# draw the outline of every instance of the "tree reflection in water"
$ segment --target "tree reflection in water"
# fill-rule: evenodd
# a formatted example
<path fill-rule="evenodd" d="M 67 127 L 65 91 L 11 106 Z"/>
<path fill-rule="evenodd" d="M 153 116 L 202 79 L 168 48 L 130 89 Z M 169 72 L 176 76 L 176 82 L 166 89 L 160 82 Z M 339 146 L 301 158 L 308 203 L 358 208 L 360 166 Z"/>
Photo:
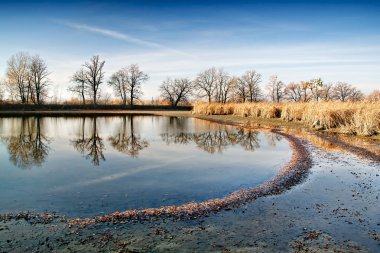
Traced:
<path fill-rule="evenodd" d="M 176 132 L 176 128 L 174 128 L 174 125 L 180 125 L 176 122 L 171 124 L 172 128 L 165 133 L 161 135 L 162 140 L 169 145 L 172 143 L 177 144 L 187 144 L 193 141 L 200 149 L 212 154 L 215 153 L 221 153 L 226 150 L 229 146 L 238 144 L 242 146 L 245 150 L 250 151 L 254 151 L 260 147 L 259 133 L 258 131 L 242 128 L 237 128 L 216 124 L 210 123 L 207 127 L 208 131 L 204 131 L 200 133 L 188 133 L 188 129 L 185 127 L 181 128 L 181 132 Z M 278 135 L 274 136 L 272 141 L 275 141 Z"/>
<path fill-rule="evenodd" d="M 8 130 L 11 132 L 10 137 L 3 137 L 2 140 L 6 143 L 10 157 L 10 161 L 16 166 L 22 169 L 29 169 L 35 166 L 40 166 L 44 163 L 47 158 L 49 151 L 49 144 L 50 140 L 43 134 L 43 120 L 38 117 L 28 117 L 26 118 L 15 118 L 16 126 L 12 127 L 13 128 Z"/>
<path fill-rule="evenodd" d="M 193 135 L 193 140 L 199 148 L 207 152 L 212 154 L 216 152 L 221 153 L 230 145 L 236 140 L 235 136 L 229 132 L 223 127 L 221 127 L 217 130 Z"/>
<path fill-rule="evenodd" d="M 245 150 L 249 151 L 253 151 L 259 148 L 260 148 L 260 143 L 258 135 L 259 133 L 260 132 L 249 129 L 239 128 L 239 129 L 237 132 L 237 143 L 239 143 Z"/>
<path fill-rule="evenodd" d="M 113 148 L 120 152 L 128 155 L 132 157 L 138 157 L 140 151 L 148 147 L 149 145 L 148 141 L 140 138 L 142 137 L 134 131 L 134 116 L 132 115 L 130 116 L 126 116 L 122 117 L 122 120 L 118 129 L 118 132 L 113 136 L 109 137 L 109 141 Z M 128 127 L 127 120 L 129 123 L 129 130 Z"/>
<path fill-rule="evenodd" d="M 163 124 L 159 127 L 162 132 L 161 139 L 167 144 L 184 144 L 194 143 L 198 148 L 211 154 L 224 152 L 230 146 L 235 145 L 239 145 L 247 151 L 254 151 L 260 147 L 259 132 L 254 130 L 233 127 L 212 123 L 206 123 L 202 121 L 197 121 L 195 127 L 197 131 L 193 131 L 187 118 L 175 117 L 164 118 Z M 38 117 L 13 118 L 12 124 L 6 132 L 10 133 L 7 137 L 2 137 L 2 141 L 6 144 L 10 155 L 10 161 L 16 166 L 23 169 L 31 168 L 34 166 L 41 166 L 47 159 L 49 152 L 49 146 L 50 140 L 44 134 L 43 124 L 44 120 Z M 95 166 L 106 160 L 104 155 L 105 145 L 102 137 L 100 136 L 98 126 L 100 123 L 96 117 L 81 117 L 80 123 L 76 137 L 70 141 L 72 146 Z M 116 150 L 131 157 L 138 157 L 141 151 L 149 146 L 148 141 L 142 138 L 135 130 L 135 120 L 137 116 L 128 116 L 120 117 L 120 123 L 115 134 L 107 137 L 110 145 Z M 277 142 L 281 140 L 281 136 L 271 133 L 264 133 L 269 145 L 274 146 Z"/>
<path fill-rule="evenodd" d="M 276 146 L 276 142 L 278 142 L 282 140 L 282 136 L 274 133 L 268 132 L 269 133 L 265 133 L 266 138 L 269 146 L 275 147 Z"/>
<path fill-rule="evenodd" d="M 188 121 L 186 118 L 178 117 L 169 117 L 168 121 L 164 122 L 166 123 L 162 129 L 166 132 L 161 134 L 160 135 L 162 140 L 168 145 L 172 143 L 179 144 L 187 144 L 193 141 L 193 134 L 188 132 L 188 124 L 187 126 Z"/>
<path fill-rule="evenodd" d="M 97 117 L 87 119 L 90 123 L 91 128 L 90 129 L 90 135 L 86 136 L 86 117 L 81 118 L 80 130 L 77 138 L 71 142 L 75 149 L 88 159 L 90 160 L 93 165 L 98 166 L 100 163 L 100 161 L 106 161 L 103 152 L 105 147 L 104 146 L 103 139 L 99 136 L 97 126 Z"/>

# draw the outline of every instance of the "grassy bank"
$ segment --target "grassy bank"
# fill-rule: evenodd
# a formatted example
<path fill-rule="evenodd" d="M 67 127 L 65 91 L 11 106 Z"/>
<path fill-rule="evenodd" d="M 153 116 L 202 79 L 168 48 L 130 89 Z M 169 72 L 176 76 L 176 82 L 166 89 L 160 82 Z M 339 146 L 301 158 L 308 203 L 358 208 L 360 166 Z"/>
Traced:
<path fill-rule="evenodd" d="M 266 119 L 280 119 L 286 122 L 298 122 L 315 129 L 322 130 L 326 130 L 343 133 L 365 136 L 372 136 L 380 134 L 380 102 L 340 102 L 334 101 L 332 102 L 322 102 L 316 103 L 312 102 L 306 103 L 270 103 L 266 102 L 256 103 L 229 103 L 225 104 L 213 103 L 209 104 L 205 103 L 195 103 L 193 110 L 193 114 L 206 115 L 232 115 L 246 117 L 252 117 Z"/>

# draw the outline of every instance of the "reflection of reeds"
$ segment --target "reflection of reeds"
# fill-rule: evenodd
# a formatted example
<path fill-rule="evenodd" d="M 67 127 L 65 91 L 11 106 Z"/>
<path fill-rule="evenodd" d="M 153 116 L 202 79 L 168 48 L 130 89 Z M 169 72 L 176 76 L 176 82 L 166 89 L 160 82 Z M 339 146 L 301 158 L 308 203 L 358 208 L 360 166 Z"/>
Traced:
<path fill-rule="evenodd" d="M 374 161 L 380 161 L 380 148 L 376 142 L 356 136 L 342 135 L 323 133 L 316 132 L 312 132 L 309 130 L 297 128 L 287 128 L 282 130 L 288 134 L 307 140 L 315 146 L 324 150 L 329 151 L 339 151 L 348 152 L 353 154 L 359 157 L 364 159 L 368 159 Z"/>
<path fill-rule="evenodd" d="M 283 131 L 287 133 L 306 140 L 313 144 L 315 146 L 321 149 L 328 151 L 340 151 L 343 149 L 334 143 L 334 142 L 310 132 L 304 129 L 299 129 L 301 128 L 294 129 L 288 128 L 283 130 Z"/>
<path fill-rule="evenodd" d="M 205 115 L 235 115 L 248 117 L 271 118 L 280 118 L 286 121 L 297 121 L 302 122 L 311 127 L 318 129 L 330 130 L 334 129 L 339 132 L 359 135 L 370 136 L 380 134 L 380 103 L 364 101 L 358 102 L 348 102 L 331 101 L 327 102 L 291 103 L 278 104 L 265 102 L 259 103 L 236 103 L 222 104 L 214 103 L 208 104 L 199 102 L 194 105 L 193 113 Z"/>

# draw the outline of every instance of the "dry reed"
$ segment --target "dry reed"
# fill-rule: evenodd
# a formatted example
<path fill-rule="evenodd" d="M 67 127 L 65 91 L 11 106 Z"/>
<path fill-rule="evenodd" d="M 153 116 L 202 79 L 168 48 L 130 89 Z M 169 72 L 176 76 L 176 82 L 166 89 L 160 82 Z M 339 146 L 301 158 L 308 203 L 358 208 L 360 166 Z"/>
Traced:
<path fill-rule="evenodd" d="M 338 132 L 358 135 L 369 136 L 380 134 L 380 102 L 371 102 L 367 101 L 353 102 L 348 102 L 330 101 L 327 102 L 291 103 L 281 103 L 279 104 L 266 102 L 252 103 L 226 103 L 226 104 L 198 102 L 194 104 L 193 113 L 205 115 L 235 115 L 247 117 L 270 118 L 280 118 L 286 121 L 294 121 L 301 122 L 311 127 L 322 130 L 333 130 Z"/>

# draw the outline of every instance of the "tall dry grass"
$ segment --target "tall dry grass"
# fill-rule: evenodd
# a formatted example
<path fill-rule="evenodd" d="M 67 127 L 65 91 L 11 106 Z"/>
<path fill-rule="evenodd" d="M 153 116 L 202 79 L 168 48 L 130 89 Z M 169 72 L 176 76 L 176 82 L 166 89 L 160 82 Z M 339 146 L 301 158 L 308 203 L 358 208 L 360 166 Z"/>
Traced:
<path fill-rule="evenodd" d="M 212 115 L 235 115 L 247 117 L 250 116 L 254 117 L 267 118 L 278 118 L 281 116 L 281 112 L 283 105 L 281 104 L 276 104 L 267 102 L 251 103 L 228 103 L 224 104 L 218 103 L 210 103 L 210 104 L 202 102 L 196 102 L 193 107 L 193 114 Z"/>
<path fill-rule="evenodd" d="M 353 102 L 348 102 L 330 101 L 328 102 L 289 103 L 281 103 L 279 104 L 266 102 L 254 103 L 228 103 L 226 104 L 198 102 L 194 104 L 193 113 L 205 115 L 237 115 L 247 117 L 270 118 L 280 118 L 286 121 L 294 121 L 301 122 L 313 128 L 324 130 L 334 130 L 338 132 L 360 135 L 369 136 L 380 134 L 380 102 L 371 102 L 367 101 Z"/>

